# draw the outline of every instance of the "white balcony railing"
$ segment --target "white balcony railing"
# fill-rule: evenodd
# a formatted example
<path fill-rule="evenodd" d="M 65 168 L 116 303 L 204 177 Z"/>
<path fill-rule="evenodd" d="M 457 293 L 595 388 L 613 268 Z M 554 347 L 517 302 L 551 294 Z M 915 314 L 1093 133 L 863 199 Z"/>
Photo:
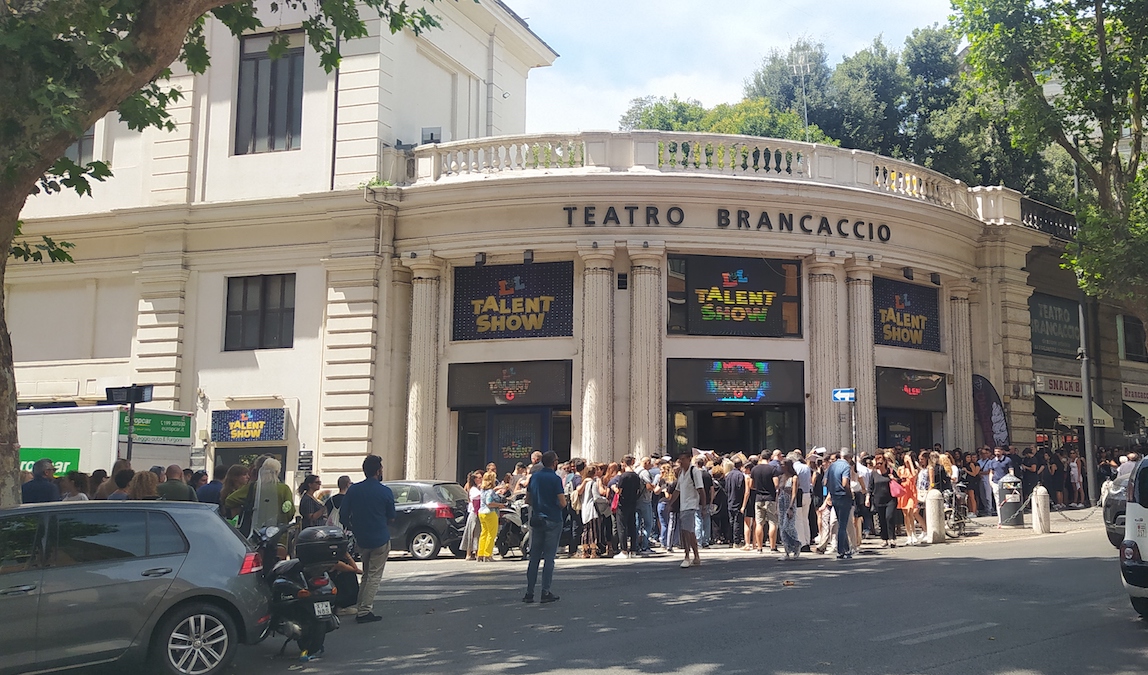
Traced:
<path fill-rule="evenodd" d="M 917 199 L 975 217 L 967 186 L 957 180 L 913 164 L 867 152 L 780 139 L 688 132 L 635 131 L 631 132 L 595 132 L 495 137 L 416 147 L 416 184 L 532 172 L 651 171 L 678 174 L 708 174 L 841 185 Z"/>

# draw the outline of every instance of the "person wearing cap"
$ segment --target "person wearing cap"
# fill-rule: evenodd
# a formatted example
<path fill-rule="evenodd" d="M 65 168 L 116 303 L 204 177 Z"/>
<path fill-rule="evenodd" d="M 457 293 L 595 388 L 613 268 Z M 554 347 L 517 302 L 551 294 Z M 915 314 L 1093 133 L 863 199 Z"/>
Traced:
<path fill-rule="evenodd" d="M 792 461 L 798 484 L 798 494 L 796 508 L 797 514 L 795 523 L 802 552 L 810 552 L 810 534 L 809 509 L 812 491 L 812 472 L 809 466 L 805 463 L 802 451 L 796 448 L 787 457 Z"/>

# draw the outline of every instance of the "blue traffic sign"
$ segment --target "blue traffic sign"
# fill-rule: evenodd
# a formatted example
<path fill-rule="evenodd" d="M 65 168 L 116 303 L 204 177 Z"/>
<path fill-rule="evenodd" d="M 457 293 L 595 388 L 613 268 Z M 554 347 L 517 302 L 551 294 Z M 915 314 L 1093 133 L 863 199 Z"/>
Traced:
<path fill-rule="evenodd" d="M 832 400 L 835 402 L 855 402 L 856 398 L 855 388 L 843 388 L 841 389 L 832 389 Z"/>

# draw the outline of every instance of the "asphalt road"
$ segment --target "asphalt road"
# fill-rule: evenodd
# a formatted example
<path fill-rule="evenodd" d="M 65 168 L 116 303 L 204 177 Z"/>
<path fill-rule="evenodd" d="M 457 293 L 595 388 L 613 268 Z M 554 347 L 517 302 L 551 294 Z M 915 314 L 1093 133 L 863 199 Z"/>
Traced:
<path fill-rule="evenodd" d="M 513 561 L 482 564 L 447 559 L 425 562 L 392 558 L 374 610 L 384 619 L 368 626 L 347 621 L 328 637 L 326 658 L 306 664 L 275 656 L 280 640 L 242 649 L 232 672 L 240 674 L 295 672 L 344 674 L 376 672 L 417 675 L 475 673 L 680 673 L 685 674 L 910 673 L 951 674 L 1145 673 L 1148 669 L 1148 624 L 1135 615 L 1121 586 L 1115 552 L 1098 528 L 1019 540 L 879 550 L 847 561 L 812 555 L 795 562 L 728 550 L 703 552 L 703 566 L 682 571 L 677 555 L 629 561 L 559 559 L 554 590 L 562 599 L 552 605 L 523 605 L 525 563 Z"/>

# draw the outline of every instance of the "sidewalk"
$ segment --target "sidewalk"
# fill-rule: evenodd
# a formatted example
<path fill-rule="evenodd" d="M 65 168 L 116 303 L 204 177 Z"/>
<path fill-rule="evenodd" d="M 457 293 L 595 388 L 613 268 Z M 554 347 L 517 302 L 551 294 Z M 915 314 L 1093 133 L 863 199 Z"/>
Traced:
<path fill-rule="evenodd" d="M 997 517 L 971 518 L 965 536 L 957 540 L 948 540 L 952 542 L 967 543 L 1004 541 L 1033 537 L 1048 536 L 1084 530 L 1096 530 L 1103 536 L 1104 525 L 1101 507 L 1092 507 L 1050 512 L 1050 520 L 1051 532 L 1047 535 L 1037 535 L 1032 531 L 1033 515 L 1029 512 L 1024 512 L 1024 527 L 997 527 Z"/>

